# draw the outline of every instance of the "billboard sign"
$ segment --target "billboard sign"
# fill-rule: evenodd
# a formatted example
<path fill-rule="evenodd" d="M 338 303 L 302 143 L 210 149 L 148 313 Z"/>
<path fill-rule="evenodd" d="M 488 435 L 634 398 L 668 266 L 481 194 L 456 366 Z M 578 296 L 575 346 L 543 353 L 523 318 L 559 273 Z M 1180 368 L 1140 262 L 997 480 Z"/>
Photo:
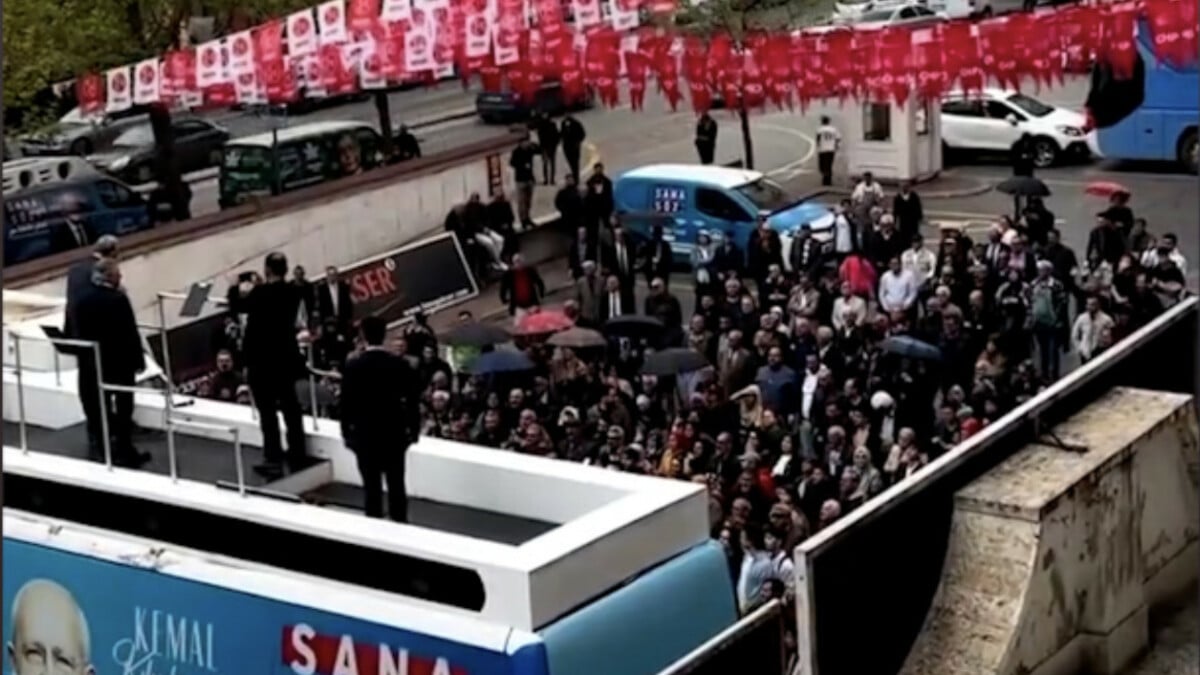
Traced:
<path fill-rule="evenodd" d="M 354 305 L 353 315 L 356 321 L 370 315 L 382 317 L 390 324 L 407 321 L 418 311 L 431 313 L 462 302 L 478 294 L 478 287 L 454 235 L 447 233 L 342 268 L 339 276 L 349 284 Z M 227 312 L 222 311 L 167 330 L 172 381 L 180 394 L 207 396 L 207 382 L 215 368 L 216 353 L 232 341 L 236 328 Z M 161 334 L 151 334 L 146 338 L 157 363 L 164 364 Z"/>
<path fill-rule="evenodd" d="M 124 564 L 5 537 L 3 547 L 3 595 L 4 637 L 10 656 L 4 672 L 19 675 L 47 672 L 141 675 L 172 673 L 176 675 L 515 675 L 544 675 L 544 667 L 538 668 L 521 653 L 515 655 L 297 605 L 191 580 L 134 563 Z"/>

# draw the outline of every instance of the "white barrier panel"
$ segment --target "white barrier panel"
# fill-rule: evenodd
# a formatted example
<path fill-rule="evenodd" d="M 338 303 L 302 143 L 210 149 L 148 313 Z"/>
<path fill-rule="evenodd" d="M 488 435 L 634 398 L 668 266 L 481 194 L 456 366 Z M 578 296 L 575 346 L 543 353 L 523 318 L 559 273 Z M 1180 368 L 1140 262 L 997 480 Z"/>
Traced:
<path fill-rule="evenodd" d="M 511 546 L 413 526 L 363 518 L 354 513 L 236 493 L 206 484 L 121 469 L 106 471 L 100 465 L 43 453 L 5 447 L 6 472 L 185 506 L 207 512 L 475 570 L 483 580 L 487 599 L 480 616 L 527 630 L 537 629 L 646 569 L 708 540 L 707 499 L 704 487 L 682 482 L 628 475 L 580 465 L 424 437 L 409 450 L 406 482 L 411 497 L 558 524 L 555 528 L 520 545 Z M 28 373 L 23 384 L 28 423 L 52 428 L 73 420 L 79 405 L 71 386 L 54 387 L 52 374 Z M 246 406 L 199 400 L 175 412 L 177 418 L 221 428 L 236 428 L 245 444 L 254 445 L 262 442 L 257 423 Z M 310 453 L 328 460 L 333 481 L 361 485 L 354 455 L 341 444 L 335 421 L 323 420 L 319 432 L 308 432 Z M 149 428 L 163 428 L 163 397 L 140 393 L 135 396 L 135 420 Z M 5 420 L 16 421 L 14 373 L 5 372 Z M 226 441 L 228 434 L 213 430 L 209 437 Z"/>

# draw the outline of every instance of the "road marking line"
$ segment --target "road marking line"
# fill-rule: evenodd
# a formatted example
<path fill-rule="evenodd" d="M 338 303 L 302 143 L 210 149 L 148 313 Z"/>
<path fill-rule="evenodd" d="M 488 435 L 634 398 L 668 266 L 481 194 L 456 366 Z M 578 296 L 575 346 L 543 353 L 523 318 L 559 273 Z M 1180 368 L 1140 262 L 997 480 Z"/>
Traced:
<path fill-rule="evenodd" d="M 791 136 L 799 139 L 806 144 L 807 148 L 803 155 L 799 159 L 767 172 L 767 175 L 774 176 L 782 174 L 787 174 L 784 180 L 800 175 L 800 169 L 814 157 L 816 153 L 815 138 L 798 130 L 773 124 L 760 122 L 754 126 L 762 129 Z"/>

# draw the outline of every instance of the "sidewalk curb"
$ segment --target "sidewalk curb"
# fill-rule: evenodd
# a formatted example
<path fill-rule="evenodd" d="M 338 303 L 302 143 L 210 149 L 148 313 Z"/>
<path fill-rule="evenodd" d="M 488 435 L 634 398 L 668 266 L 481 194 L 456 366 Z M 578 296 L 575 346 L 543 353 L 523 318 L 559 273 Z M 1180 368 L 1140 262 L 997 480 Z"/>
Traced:
<path fill-rule="evenodd" d="M 435 115 L 430 115 L 406 124 L 409 130 L 415 130 L 430 127 L 449 122 L 471 118 L 476 116 L 476 109 L 473 105 L 469 107 L 466 106 Z M 394 129 L 400 126 L 399 121 L 393 115 L 392 121 Z"/>

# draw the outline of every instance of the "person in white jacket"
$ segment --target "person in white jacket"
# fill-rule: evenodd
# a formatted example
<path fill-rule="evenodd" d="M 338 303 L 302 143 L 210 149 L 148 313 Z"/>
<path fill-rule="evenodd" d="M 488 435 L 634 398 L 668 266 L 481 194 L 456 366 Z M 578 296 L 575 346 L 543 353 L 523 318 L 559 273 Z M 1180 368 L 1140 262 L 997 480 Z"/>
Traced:
<path fill-rule="evenodd" d="M 1080 356 L 1081 361 L 1085 363 L 1093 358 L 1102 333 L 1106 330 L 1111 330 L 1114 323 L 1112 318 L 1101 310 L 1099 297 L 1093 295 L 1086 298 L 1085 311 L 1080 313 L 1073 325 L 1071 333 L 1072 344 Z"/>
<path fill-rule="evenodd" d="M 902 268 L 900 257 L 892 257 L 889 261 L 887 271 L 880 277 L 878 293 L 880 307 L 887 312 L 909 312 L 917 300 L 919 288 L 919 284 L 911 272 Z"/>

